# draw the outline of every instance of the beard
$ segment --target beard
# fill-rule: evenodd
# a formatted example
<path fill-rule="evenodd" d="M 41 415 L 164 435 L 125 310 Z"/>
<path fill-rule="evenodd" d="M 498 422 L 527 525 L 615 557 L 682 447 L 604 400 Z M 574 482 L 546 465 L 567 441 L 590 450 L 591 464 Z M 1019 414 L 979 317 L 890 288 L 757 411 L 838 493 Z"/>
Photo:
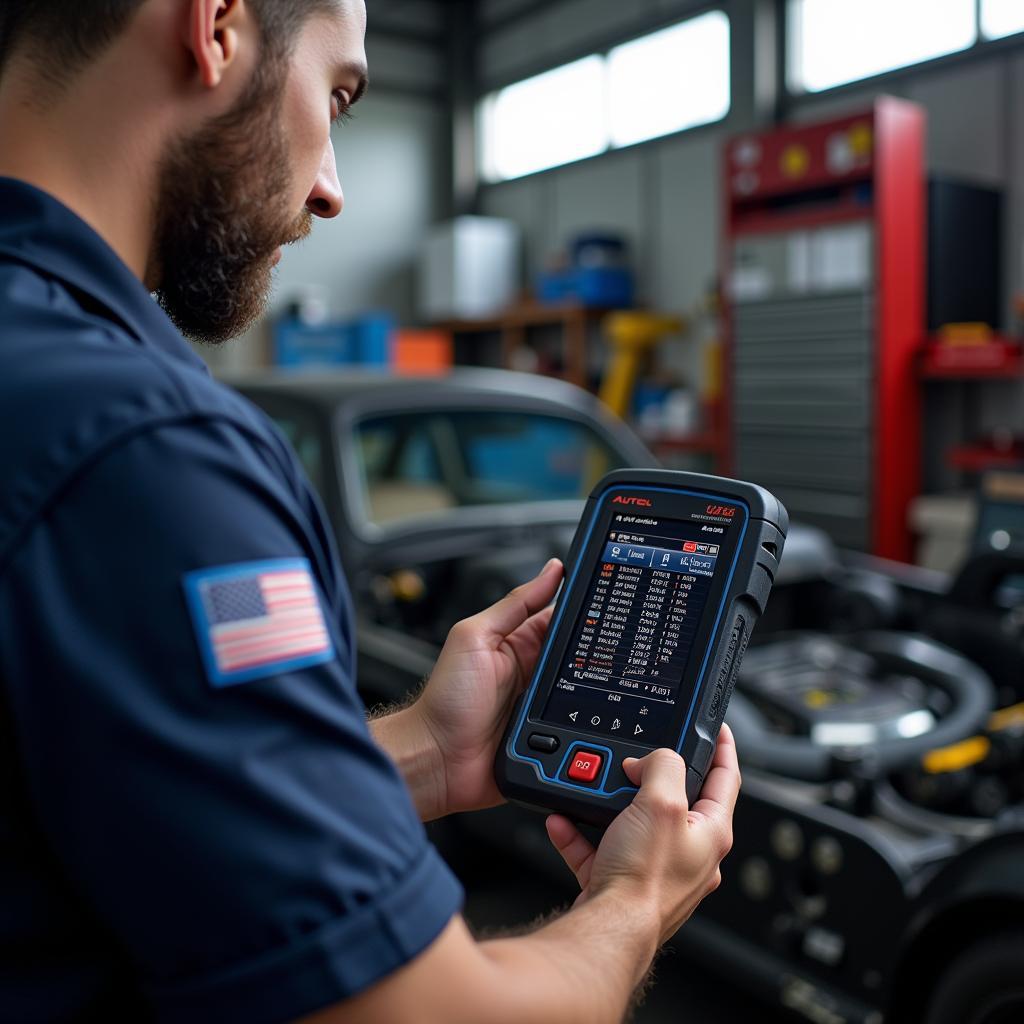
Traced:
<path fill-rule="evenodd" d="M 313 220 L 308 210 L 296 216 L 285 208 L 292 183 L 288 167 L 288 147 L 280 121 L 280 98 L 283 92 L 283 76 L 264 71 L 265 80 L 233 110 L 169 147 L 159 174 L 154 236 L 149 263 L 157 301 L 182 334 L 192 340 L 216 345 L 242 334 L 262 316 L 269 302 L 276 248 L 307 237 Z"/>

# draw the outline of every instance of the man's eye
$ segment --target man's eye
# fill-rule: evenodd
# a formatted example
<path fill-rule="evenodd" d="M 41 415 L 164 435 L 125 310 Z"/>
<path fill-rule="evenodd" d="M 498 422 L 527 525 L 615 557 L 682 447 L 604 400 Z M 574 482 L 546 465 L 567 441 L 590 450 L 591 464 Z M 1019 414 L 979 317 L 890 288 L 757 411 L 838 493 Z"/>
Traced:
<path fill-rule="evenodd" d="M 349 107 L 347 95 L 343 90 L 336 90 L 332 95 L 332 121 L 336 124 L 346 121 L 352 117 Z"/>

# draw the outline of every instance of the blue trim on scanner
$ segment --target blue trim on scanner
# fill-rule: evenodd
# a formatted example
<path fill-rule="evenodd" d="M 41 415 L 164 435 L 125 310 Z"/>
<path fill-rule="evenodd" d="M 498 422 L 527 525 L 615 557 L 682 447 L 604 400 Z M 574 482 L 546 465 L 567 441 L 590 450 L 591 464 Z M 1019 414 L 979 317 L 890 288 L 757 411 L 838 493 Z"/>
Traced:
<path fill-rule="evenodd" d="M 210 638 L 210 624 L 200 590 L 202 584 L 212 581 L 247 577 L 264 572 L 277 571 L 304 571 L 317 589 L 308 558 L 288 558 L 240 563 L 209 569 L 196 570 L 185 574 L 182 581 L 200 652 L 211 685 L 219 689 L 292 670 L 324 663 L 335 659 L 335 650 L 318 595 L 317 600 L 329 646 L 323 651 L 232 672 L 223 672 L 219 669 Z"/>
<path fill-rule="evenodd" d="M 525 724 L 528 711 L 532 704 L 568 602 L 565 601 L 549 629 L 540 660 L 524 697 L 516 729 L 505 749 L 510 759 L 533 764 L 544 781 L 559 787 L 579 790 L 595 795 L 610 798 L 622 792 L 637 792 L 636 786 L 624 786 L 607 793 L 603 787 L 607 780 L 607 771 L 600 787 L 584 786 L 554 778 L 547 774 L 542 763 L 536 758 L 520 754 L 515 748 Z M 744 521 L 718 611 L 711 632 L 712 638 L 717 632 L 722 618 L 750 518 L 749 506 L 744 500 L 730 496 L 729 503 L 741 506 L 744 511 Z M 588 548 L 593 530 L 603 510 L 601 503 L 609 492 L 629 487 L 638 488 L 637 484 L 612 484 L 596 498 L 595 510 L 580 549 L 581 553 L 566 586 L 569 593 L 582 566 L 583 555 Z M 680 732 L 676 750 L 679 754 L 693 716 L 697 697 L 701 691 L 712 647 L 709 643 L 697 678 L 686 719 Z M 644 487 L 643 490 L 713 499 L 722 497 L 712 493 L 665 487 Z M 598 744 L 590 744 L 599 750 Z"/>

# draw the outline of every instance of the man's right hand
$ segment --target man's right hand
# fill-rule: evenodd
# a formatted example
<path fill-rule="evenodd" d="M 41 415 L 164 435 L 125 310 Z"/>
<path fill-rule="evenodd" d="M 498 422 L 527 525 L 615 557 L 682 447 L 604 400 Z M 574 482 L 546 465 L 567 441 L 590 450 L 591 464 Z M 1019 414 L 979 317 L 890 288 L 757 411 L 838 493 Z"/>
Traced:
<path fill-rule="evenodd" d="M 681 757 L 670 749 L 658 749 L 642 759 L 629 759 L 623 764 L 627 775 L 640 789 L 631 804 L 610 825 L 596 850 L 568 819 L 554 814 L 547 819 L 548 835 L 578 879 L 581 889 L 578 904 L 604 891 L 643 907 L 658 917 L 660 943 L 668 939 L 690 915 L 703 898 L 719 886 L 721 879 L 719 866 L 732 845 L 732 817 L 741 782 L 734 740 L 727 724 L 722 726 L 714 759 L 699 800 L 689 809 L 685 792 L 685 765 Z"/>
<path fill-rule="evenodd" d="M 307 1019 L 303 1024 L 359 1024 L 370 1019 L 401 1024 L 583 1024 L 619 1024 L 633 993 L 645 976 L 658 945 L 665 941 L 720 882 L 719 865 L 731 845 L 731 821 L 740 783 L 734 741 L 727 727 L 722 728 L 715 758 L 698 802 L 687 808 L 684 763 L 673 751 L 659 750 L 626 766 L 627 773 L 640 787 L 632 804 L 612 823 L 596 851 L 565 817 L 548 818 L 548 833 L 578 877 L 582 891 L 572 910 L 519 937 L 476 942 L 461 917 L 454 918 L 440 936 L 403 968 L 345 1002 Z"/>

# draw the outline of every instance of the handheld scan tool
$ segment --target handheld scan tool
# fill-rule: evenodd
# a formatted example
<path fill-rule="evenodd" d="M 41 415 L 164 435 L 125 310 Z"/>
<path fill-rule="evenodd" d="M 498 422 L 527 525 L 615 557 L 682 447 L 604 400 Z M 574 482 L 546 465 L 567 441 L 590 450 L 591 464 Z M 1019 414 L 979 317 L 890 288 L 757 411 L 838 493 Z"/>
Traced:
<path fill-rule="evenodd" d="M 622 470 L 605 476 L 591 493 L 566 564 L 566 574 L 547 639 L 531 683 L 513 712 L 496 760 L 496 777 L 500 790 L 511 800 L 539 809 L 558 811 L 580 822 L 608 824 L 637 792 L 621 768 L 624 757 L 640 757 L 661 746 L 677 749 L 687 763 L 687 797 L 692 803 L 699 793 L 751 631 L 766 606 L 789 524 L 785 508 L 772 494 L 755 485 L 699 474 L 658 470 Z"/>

